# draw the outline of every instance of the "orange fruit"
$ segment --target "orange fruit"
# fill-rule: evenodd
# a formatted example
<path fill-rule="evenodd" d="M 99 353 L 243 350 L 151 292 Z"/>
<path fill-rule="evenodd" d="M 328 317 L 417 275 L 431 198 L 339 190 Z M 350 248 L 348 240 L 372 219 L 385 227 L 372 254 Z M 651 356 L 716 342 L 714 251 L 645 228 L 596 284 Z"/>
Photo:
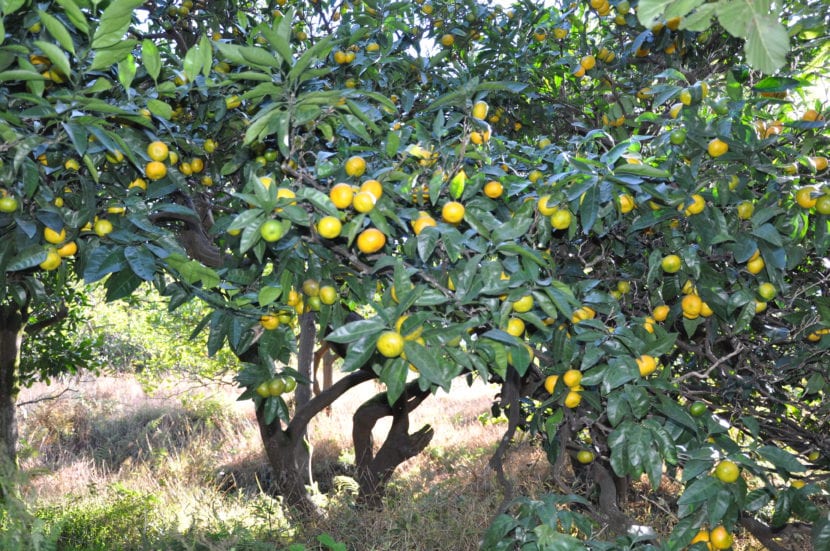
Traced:
<path fill-rule="evenodd" d="M 168 146 L 164 143 L 160 141 L 152 141 L 147 147 L 147 153 L 152 161 L 163 161 L 167 159 L 169 154 L 169 150 Z"/>
<path fill-rule="evenodd" d="M 360 156 L 352 156 L 346 161 L 345 166 L 345 171 L 347 175 L 354 177 L 358 177 L 364 174 L 366 170 L 367 164 L 364 158 Z"/>
<path fill-rule="evenodd" d="M 661 266 L 664 271 L 668 273 L 675 273 L 679 271 L 681 267 L 682 263 L 681 258 L 677 255 L 672 254 L 664 257 L 661 262 Z"/>
<path fill-rule="evenodd" d="M 331 305 L 336 302 L 338 297 L 338 293 L 335 287 L 329 285 L 325 285 L 320 287 L 319 292 L 319 296 L 321 303 L 327 305 Z"/>
<path fill-rule="evenodd" d="M 404 348 L 404 339 L 400 333 L 393 331 L 386 331 L 381 334 L 376 344 L 377 349 L 380 354 L 388 358 L 394 358 L 400 356 Z"/>
<path fill-rule="evenodd" d="M 702 542 L 709 543 L 709 533 L 706 529 L 701 529 L 695 536 L 690 543 L 691 544 Z"/>
<path fill-rule="evenodd" d="M 260 317 L 260 324 L 264 329 L 269 330 L 273 330 L 277 328 L 280 324 L 278 316 L 274 314 L 265 314 Z"/>
<path fill-rule="evenodd" d="M 712 547 L 717 550 L 722 550 L 729 549 L 733 543 L 733 536 L 728 532 L 724 526 L 719 526 L 710 531 L 709 537 Z"/>
<path fill-rule="evenodd" d="M 337 183 L 330 190 L 329 196 L 333 204 L 339 209 L 345 209 L 352 205 L 354 195 L 354 191 L 350 185 L 346 183 Z"/>
<path fill-rule="evenodd" d="M 525 331 L 525 325 L 524 321 L 518 318 L 510 318 L 504 331 L 513 336 L 520 337 Z"/>
<path fill-rule="evenodd" d="M 627 194 L 623 194 L 619 196 L 619 205 L 621 213 L 625 214 L 632 211 L 636 206 L 634 199 L 631 195 Z"/>
<path fill-rule="evenodd" d="M 163 163 L 159 161 L 149 161 L 145 167 L 145 176 L 152 180 L 158 180 L 165 177 L 167 173 L 167 166 Z"/>
<path fill-rule="evenodd" d="M 384 246 L 386 242 L 386 237 L 384 233 L 375 228 L 368 228 L 360 233 L 357 238 L 357 246 L 359 250 L 365 254 L 372 254 L 381 250 Z"/>
<path fill-rule="evenodd" d="M 811 186 L 806 186 L 799 189 L 796 193 L 796 201 L 801 208 L 809 209 L 815 207 L 817 202 L 817 198 L 813 197 L 813 193 L 817 190 Z"/>
<path fill-rule="evenodd" d="M 639 372 L 642 377 L 646 377 L 655 371 L 657 367 L 657 360 L 653 356 L 647 355 L 641 355 L 635 360 L 639 370 Z"/>
<path fill-rule="evenodd" d="M 103 237 L 107 235 L 112 232 L 114 228 L 112 224 L 109 220 L 105 219 L 99 219 L 94 223 L 93 230 L 99 237 Z"/>
<path fill-rule="evenodd" d="M 426 227 L 433 227 L 437 225 L 437 222 L 430 216 L 423 212 L 419 217 L 411 222 L 415 235 L 419 235 Z"/>
<path fill-rule="evenodd" d="M 760 273 L 764 269 L 765 265 L 764 259 L 759 256 L 749 261 L 748 260 L 746 267 L 749 272 L 754 275 Z"/>
<path fill-rule="evenodd" d="M 49 248 L 47 251 L 47 256 L 45 260 L 39 264 L 40 268 L 46 271 L 50 271 L 54 270 L 58 268 L 62 262 L 62 258 L 54 248 Z"/>
<path fill-rule="evenodd" d="M 44 227 L 44 240 L 52 244 L 59 244 L 63 242 L 66 238 L 66 233 L 65 228 L 61 228 L 60 232 L 55 231 L 48 227 Z"/>
<path fill-rule="evenodd" d="M 374 209 L 376 198 L 373 194 L 367 191 L 359 191 L 354 197 L 353 202 L 353 206 L 356 211 L 362 213 L 367 213 Z"/>
<path fill-rule="evenodd" d="M 580 59 L 580 64 L 584 69 L 586 71 L 593 69 L 595 67 L 596 63 L 595 57 L 592 55 L 586 55 Z"/>
<path fill-rule="evenodd" d="M 446 222 L 452 224 L 458 224 L 463 220 L 465 212 L 465 207 L 460 203 L 456 201 L 450 201 L 445 204 L 442 209 L 442 219 Z"/>
<path fill-rule="evenodd" d="M 58 255 L 62 257 L 69 257 L 74 255 L 78 250 L 78 246 L 74 241 L 70 241 L 59 248 L 57 250 Z"/>
<path fill-rule="evenodd" d="M 654 319 L 659 322 L 665 321 L 670 311 L 670 307 L 666 305 L 660 305 L 655 307 L 652 313 Z"/>
<path fill-rule="evenodd" d="M 719 157 L 728 152 L 729 148 L 727 143 L 723 141 L 718 138 L 715 138 L 708 143 L 707 150 L 709 155 L 715 158 Z"/>
<path fill-rule="evenodd" d="M 532 295 L 528 294 L 513 302 L 512 306 L 512 310 L 519 313 L 524 313 L 528 312 L 533 308 L 534 304 L 534 300 Z"/>
<path fill-rule="evenodd" d="M 595 456 L 591 451 L 585 450 L 580 450 L 577 454 L 576 458 L 579 463 L 584 464 L 589 464 L 593 461 Z"/>
<path fill-rule="evenodd" d="M 692 203 L 686 206 L 684 212 L 688 216 L 689 216 L 701 213 L 705 207 L 705 200 L 701 195 L 697 194 L 691 195 Z"/>
<path fill-rule="evenodd" d="M 563 230 L 569 228 L 571 224 L 572 220 L 572 216 L 569 210 L 565 209 L 559 209 L 551 215 L 550 220 L 552 227 L 558 230 Z"/>
<path fill-rule="evenodd" d="M 724 483 L 733 483 L 740 477 L 740 469 L 735 463 L 729 460 L 724 460 L 719 462 L 715 469 L 715 476 Z"/>
<path fill-rule="evenodd" d="M 823 195 L 817 199 L 816 204 L 816 212 L 820 214 L 826 215 L 830 214 L 830 195 Z"/>
<path fill-rule="evenodd" d="M 375 196 L 375 200 L 380 199 L 383 193 L 382 184 L 377 180 L 371 179 L 364 182 L 360 187 L 360 192 L 368 192 Z"/>
<path fill-rule="evenodd" d="M 444 34 L 441 38 L 440 40 L 441 44 L 445 47 L 451 47 L 454 43 L 455 40 L 453 35 L 451 34 Z"/>
<path fill-rule="evenodd" d="M 684 316 L 688 319 L 695 319 L 700 315 L 703 303 L 699 296 L 695 294 L 690 294 L 685 296 L 684 296 L 681 302 L 681 306 Z"/>
<path fill-rule="evenodd" d="M 570 369 L 563 374 L 562 379 L 566 386 L 570 388 L 574 387 L 579 386 L 583 376 L 582 372 L 576 369 Z"/>
<path fill-rule="evenodd" d="M 334 239 L 340 235 L 342 228 L 342 224 L 340 220 L 333 216 L 325 216 L 318 221 L 317 230 L 321 237 L 328 239 Z"/>
<path fill-rule="evenodd" d="M 574 390 L 570 390 L 567 394 L 565 398 L 564 403 L 565 407 L 570 408 L 575 408 L 581 403 L 582 397 L 581 392 Z"/>
<path fill-rule="evenodd" d="M 808 158 L 811 164 L 817 172 L 821 172 L 827 169 L 828 165 L 828 160 L 826 157 L 818 156 L 814 156 Z"/>
<path fill-rule="evenodd" d="M 492 199 L 496 199 L 500 197 L 503 193 L 503 185 L 499 182 L 494 180 L 487 182 L 484 187 L 483 191 L 486 196 Z"/>
<path fill-rule="evenodd" d="M 191 167 L 193 172 L 198 174 L 204 170 L 204 161 L 200 158 L 193 158 L 190 162 Z"/>
<path fill-rule="evenodd" d="M 557 382 L 560 376 L 556 375 L 549 375 L 544 382 L 544 386 L 548 393 L 552 395 Z"/>
<path fill-rule="evenodd" d="M 754 205 L 749 201 L 743 201 L 738 205 L 737 210 L 737 214 L 739 219 L 746 220 L 750 218 L 754 212 Z"/>
<path fill-rule="evenodd" d="M 537 208 L 540 214 L 544 216 L 550 216 L 554 214 L 559 208 L 558 206 L 551 206 L 550 203 L 551 198 L 550 195 L 543 195 L 537 202 Z"/>
<path fill-rule="evenodd" d="M 488 104 L 483 101 L 477 101 L 473 106 L 472 111 L 472 115 L 475 119 L 482 120 L 486 118 L 489 108 Z"/>

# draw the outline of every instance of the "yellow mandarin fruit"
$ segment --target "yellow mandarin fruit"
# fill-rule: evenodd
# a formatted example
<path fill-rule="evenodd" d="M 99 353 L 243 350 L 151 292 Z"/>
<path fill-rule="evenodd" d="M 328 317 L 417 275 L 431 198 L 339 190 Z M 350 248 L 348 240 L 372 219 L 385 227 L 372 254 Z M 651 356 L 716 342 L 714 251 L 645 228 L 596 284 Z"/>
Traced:
<path fill-rule="evenodd" d="M 332 239 L 337 237 L 340 235 L 342 228 L 342 224 L 340 220 L 333 216 L 325 216 L 318 221 L 317 228 L 318 233 L 323 237 L 327 239 Z"/>
<path fill-rule="evenodd" d="M 383 194 L 383 189 L 382 185 L 378 180 L 370 179 L 362 183 L 360 187 L 360 192 L 368 192 L 372 194 L 376 199 L 380 199 Z"/>
<path fill-rule="evenodd" d="M 386 331 L 381 334 L 376 345 L 378 351 L 384 356 L 388 358 L 394 358 L 399 356 L 402 354 L 404 347 L 404 340 L 401 334 L 394 331 Z"/>
<path fill-rule="evenodd" d="M 554 391 L 555 386 L 559 378 L 559 375 L 549 375 L 544 382 L 544 386 L 548 393 L 552 395 Z"/>
<path fill-rule="evenodd" d="M 715 550 L 726 550 L 733 546 L 733 536 L 728 532 L 724 526 L 718 526 L 709 533 L 710 543 Z"/>
<path fill-rule="evenodd" d="M 571 224 L 572 220 L 572 215 L 569 210 L 565 209 L 558 209 L 550 218 L 551 226 L 558 230 L 563 230 L 569 228 Z"/>
<path fill-rule="evenodd" d="M 78 250 L 78 246 L 74 241 L 70 241 L 57 249 L 56 253 L 57 252 L 60 257 L 69 257 L 74 255 Z"/>
<path fill-rule="evenodd" d="M 684 316 L 688 319 L 695 319 L 700 315 L 702 306 L 702 301 L 698 295 L 694 294 L 690 294 L 683 297 L 681 301 L 681 306 Z"/>
<path fill-rule="evenodd" d="M 518 318 L 510 318 L 504 331 L 513 336 L 520 337 L 525 331 L 526 327 L 524 321 Z"/>
<path fill-rule="evenodd" d="M 147 153 L 152 161 L 163 161 L 167 159 L 169 155 L 169 150 L 168 146 L 164 143 L 160 141 L 152 141 L 147 147 Z"/>
<path fill-rule="evenodd" d="M 39 264 L 40 268 L 46 271 L 52 271 L 56 269 L 60 266 L 62 262 L 62 258 L 54 248 L 49 248 L 47 251 L 47 255 L 46 259 Z"/>
<path fill-rule="evenodd" d="M 44 240 L 52 244 L 58 244 L 63 242 L 66 238 L 66 232 L 65 228 L 61 228 L 60 233 L 48 227 L 44 228 Z"/>
<path fill-rule="evenodd" d="M 796 201 L 801 208 L 809 209 L 815 207 L 817 202 L 817 198 L 813 195 L 816 191 L 815 187 L 810 186 L 806 186 L 799 189 L 796 193 Z"/>
<path fill-rule="evenodd" d="M 157 161 L 149 161 L 145 167 L 145 176 L 152 180 L 158 180 L 165 177 L 167 173 L 167 167 L 164 163 Z"/>
<path fill-rule="evenodd" d="M 652 315 L 655 320 L 659 322 L 665 321 L 670 311 L 670 307 L 666 305 L 658 305 L 653 309 Z"/>
<path fill-rule="evenodd" d="M 345 171 L 347 175 L 354 177 L 358 177 L 364 174 L 366 170 L 367 164 L 364 158 L 360 156 L 352 156 L 346 161 L 345 166 Z"/>
<path fill-rule="evenodd" d="M 764 269 L 765 265 L 764 259 L 759 256 L 749 261 L 748 260 L 746 267 L 749 272 L 754 275 L 760 273 Z"/>
<path fill-rule="evenodd" d="M 360 191 L 353 197 L 353 208 L 358 212 L 363 213 L 367 213 L 374 209 L 376 199 L 374 195 L 367 191 Z"/>
<path fill-rule="evenodd" d="M 642 355 L 635 359 L 639 372 L 642 377 L 646 377 L 655 371 L 657 367 L 657 359 L 650 355 Z"/>
<path fill-rule="evenodd" d="M 707 150 L 710 156 L 716 158 L 721 156 L 728 152 L 729 148 L 727 143 L 717 138 L 712 139 L 707 146 Z"/>
<path fill-rule="evenodd" d="M 483 101 L 477 101 L 473 106 L 472 111 L 472 115 L 475 119 L 482 120 L 486 118 L 489 109 L 489 105 Z"/>
<path fill-rule="evenodd" d="M 346 183 L 337 183 L 330 190 L 329 196 L 333 204 L 339 209 L 345 209 L 352 205 L 354 194 L 352 186 Z"/>
<path fill-rule="evenodd" d="M 632 211 L 636 206 L 634 199 L 631 195 L 627 194 L 623 194 L 619 196 L 619 204 L 621 213 L 625 214 Z"/>
<path fill-rule="evenodd" d="M 459 224 L 464 218 L 465 212 L 465 208 L 461 203 L 454 201 L 450 201 L 445 204 L 442 209 L 442 217 L 444 221 L 450 224 Z"/>
<path fill-rule="evenodd" d="M 437 225 L 435 219 L 425 213 L 421 213 L 423 214 L 411 222 L 415 235 L 419 235 L 426 227 L 433 227 Z"/>
<path fill-rule="evenodd" d="M 483 191 L 486 196 L 492 199 L 496 199 L 500 197 L 503 193 L 503 185 L 499 182 L 494 180 L 487 182 L 484 187 Z"/>
<path fill-rule="evenodd" d="M 567 393 L 564 402 L 565 407 L 570 408 L 575 408 L 581 403 L 582 397 L 581 393 L 578 391 L 572 390 Z"/>
<path fill-rule="evenodd" d="M 379 230 L 375 228 L 368 228 L 360 233 L 356 241 L 358 249 L 365 254 L 372 254 L 381 250 L 384 246 L 386 242 L 386 236 Z"/>
<path fill-rule="evenodd" d="M 559 208 L 558 206 L 550 204 L 551 199 L 550 195 L 543 195 L 537 202 L 537 208 L 540 214 L 544 216 L 550 216 L 554 214 Z"/>
<path fill-rule="evenodd" d="M 582 372 L 576 369 L 570 369 L 563 374 L 562 379 L 565 385 L 571 388 L 579 386 L 583 376 Z"/>

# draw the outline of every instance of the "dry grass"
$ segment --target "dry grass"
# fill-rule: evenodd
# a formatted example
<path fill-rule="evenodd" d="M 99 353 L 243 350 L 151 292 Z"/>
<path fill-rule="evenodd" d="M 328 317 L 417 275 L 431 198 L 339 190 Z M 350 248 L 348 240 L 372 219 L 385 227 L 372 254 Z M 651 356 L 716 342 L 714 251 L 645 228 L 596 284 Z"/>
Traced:
<path fill-rule="evenodd" d="M 459 381 L 452 397 L 441 392 L 426 399 L 413 416 L 413 429 L 429 422 L 436 428 L 436 436 L 427 451 L 400 467 L 390 487 L 385 511 L 369 512 L 353 508 L 354 481 L 342 476 L 320 480 L 320 488 L 331 490 L 325 519 L 316 525 L 292 526 L 276 502 L 261 493 L 271 475 L 262 454 L 251 402 L 239 403 L 231 386 L 206 389 L 197 397 L 173 387 L 148 397 L 130 376 L 71 379 L 52 386 L 38 385 L 23 392 L 21 403 L 60 394 L 59 398 L 31 403 L 21 408 L 22 464 L 29 476 L 30 499 L 43 511 L 73 505 L 99 510 L 130 492 L 153 497 L 147 507 L 162 513 L 145 519 L 148 528 L 143 537 L 174 536 L 183 541 L 202 541 L 202 548 L 227 549 L 237 532 L 271 542 L 310 541 L 324 531 L 354 549 L 443 549 L 449 537 L 457 550 L 476 549 L 482 532 L 492 518 L 502 496 L 486 463 L 506 425 L 481 422 L 477 417 L 488 410 L 497 389 L 478 383 L 470 387 Z M 309 428 L 314 445 L 315 473 L 328 476 L 345 472 L 353 459 L 351 444 L 351 412 L 380 389 L 371 382 L 353 390 Z M 390 420 L 381 420 L 375 430 L 376 441 L 382 441 Z M 209 541 L 222 534 L 221 543 Z"/>
<path fill-rule="evenodd" d="M 435 437 L 425 452 L 400 466 L 389 487 L 384 510 L 376 511 L 354 508 L 356 482 L 345 475 L 353 461 L 351 442 L 351 412 L 380 389 L 373 382 L 362 385 L 334 404 L 330 415 L 320 415 L 309 429 L 314 448 L 315 476 L 326 497 L 324 518 L 313 523 L 294 524 L 277 501 L 265 494 L 271 475 L 262 453 L 251 402 L 236 402 L 236 390 L 229 385 L 186 391 L 176 382 L 148 396 L 130 376 L 71 379 L 49 387 L 40 384 L 23 392 L 21 403 L 61 394 L 57 399 L 31 403 L 21 408 L 22 464 L 28 475 L 28 497 L 43 518 L 75 528 L 75 533 L 64 529 L 64 549 L 77 549 L 272 549 L 297 541 L 316 549 L 316 536 L 324 533 L 358 551 L 476 550 L 503 497 L 488 462 L 507 425 L 501 420 L 492 420 L 487 413 L 498 388 L 479 383 L 469 386 L 458 380 L 451 396 L 441 392 L 427 398 L 412 416 L 412 431 L 429 422 L 435 429 Z M 516 494 L 534 497 L 555 489 L 551 487 L 551 468 L 541 448 L 519 433 L 504 467 L 516 486 Z M 674 521 L 664 505 L 672 492 L 662 489 L 631 504 L 629 514 L 646 524 L 666 527 Z M 376 442 L 381 442 L 391 422 L 382 419 L 374 430 Z M 744 538 L 735 549 L 742 551 L 762 549 Z M 91 537 L 108 543 L 103 546 L 85 546 Z"/>

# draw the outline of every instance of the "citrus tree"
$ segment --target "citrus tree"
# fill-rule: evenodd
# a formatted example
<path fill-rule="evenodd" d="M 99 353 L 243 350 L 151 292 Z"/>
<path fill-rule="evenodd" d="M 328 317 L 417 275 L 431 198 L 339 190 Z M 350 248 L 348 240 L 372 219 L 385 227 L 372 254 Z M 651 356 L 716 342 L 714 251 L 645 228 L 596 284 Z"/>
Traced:
<path fill-rule="evenodd" d="M 737 15 L 749 26 L 730 25 L 729 3 L 610 3 L 517 4 L 507 9 L 481 2 L 404 3 L 358 2 L 168 2 L 56 0 L 35 5 L 19 0 L 2 3 L 5 36 L 0 56 L 3 197 L 0 201 L 3 374 L 12 409 L 20 337 L 43 280 L 103 282 L 109 299 L 123 299 L 150 281 L 169 299 L 172 310 L 198 296 L 213 309 L 192 331 L 207 331 L 210 353 L 227 346 L 242 360 L 241 399 L 253 401 L 268 461 L 288 502 L 310 512 L 306 427 L 312 418 L 356 385 L 379 379 L 386 391 L 355 409 L 353 438 L 362 501 L 377 505 L 396 466 L 429 446 L 431 426 L 410 432 L 409 413 L 430 394 L 464 376 L 499 383 L 508 429 L 491 462 L 505 488 L 505 510 L 485 536 L 485 548 L 612 548 L 628 538 L 630 486 L 644 477 L 654 489 L 668 476 L 680 489 L 671 506 L 679 521 L 650 546 L 729 549 L 735 527 L 742 524 L 771 549 L 784 549 L 775 537 L 811 524 L 815 548 L 829 545 L 830 525 L 818 497 L 827 468 L 825 388 L 830 327 L 827 278 L 828 214 L 826 107 L 809 93 L 828 65 L 827 16 L 816 4 L 788 4 L 774 22 L 759 1 Z M 559 490 L 538 513 L 533 503 L 508 506 L 513 490 L 500 465 L 518 428 L 535 433 L 553 465 L 553 482 Z M 310 394 L 312 355 L 320 341 L 341 354 L 343 377 L 315 397 Z M 373 446 L 372 427 L 385 415 L 394 418 L 384 443 Z M 585 497 L 572 497 L 575 477 L 588 481 Z M 551 512 L 564 502 L 578 506 L 585 514 Z M 781 27 L 793 42 L 781 48 Z"/>

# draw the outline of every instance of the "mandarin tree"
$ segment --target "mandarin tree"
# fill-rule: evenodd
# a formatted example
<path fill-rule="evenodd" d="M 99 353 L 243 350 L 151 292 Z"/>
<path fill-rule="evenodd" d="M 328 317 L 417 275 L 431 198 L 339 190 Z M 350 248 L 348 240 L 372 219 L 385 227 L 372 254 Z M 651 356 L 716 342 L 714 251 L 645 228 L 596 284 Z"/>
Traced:
<path fill-rule="evenodd" d="M 3 382 L 13 389 L 19 338 L 42 277 L 102 281 L 109 299 L 123 298 L 150 281 L 177 307 L 198 296 L 213 309 L 193 332 L 209 331 L 209 352 L 228 346 L 246 365 L 237 376 L 244 400 L 252 400 L 278 493 L 309 513 L 318 509 L 307 494 L 309 453 L 305 433 L 309 421 L 353 386 L 378 379 L 386 390 L 353 412 L 356 472 L 363 502 L 379 505 L 396 466 L 429 446 L 431 426 L 409 433 L 409 413 L 431 394 L 464 376 L 501 384 L 498 405 L 509 425 L 492 461 L 505 490 L 505 510 L 485 536 L 484 548 L 509 549 L 520 542 L 569 549 L 632 545 L 625 505 L 641 476 L 655 489 L 668 476 L 680 489 L 670 505 L 678 521 L 647 544 L 680 550 L 703 532 L 725 543 L 739 524 L 777 550 L 772 530 L 812 522 L 816 548 L 830 541 L 830 526 L 816 496 L 825 480 L 830 444 L 824 439 L 829 335 L 826 105 L 810 95 L 827 65 L 827 15 L 815 4 L 787 4 L 781 19 L 769 20 L 758 1 L 739 13 L 730 2 L 707 3 L 691 13 L 653 2 L 519 3 L 509 8 L 472 1 L 434 4 L 318 1 L 283 6 L 235 1 L 166 3 L 134 0 L 25 2 L 3 4 L 4 41 L 0 48 L 2 186 Z M 545 504 L 579 504 L 582 511 L 540 515 L 525 501 L 510 509 L 511 487 L 501 464 L 518 429 L 533 433 L 553 464 L 552 486 L 570 495 L 573 476 L 587 481 L 585 497 L 552 495 Z M 342 378 L 316 396 L 310 394 L 312 355 L 321 342 L 343 355 Z M 384 442 L 375 448 L 371 428 L 385 415 L 394 419 Z M 714 476 L 725 460 L 740 468 L 736 480 Z M 780 27 L 793 38 L 782 61 Z M 755 26 L 735 29 L 730 14 Z"/>

